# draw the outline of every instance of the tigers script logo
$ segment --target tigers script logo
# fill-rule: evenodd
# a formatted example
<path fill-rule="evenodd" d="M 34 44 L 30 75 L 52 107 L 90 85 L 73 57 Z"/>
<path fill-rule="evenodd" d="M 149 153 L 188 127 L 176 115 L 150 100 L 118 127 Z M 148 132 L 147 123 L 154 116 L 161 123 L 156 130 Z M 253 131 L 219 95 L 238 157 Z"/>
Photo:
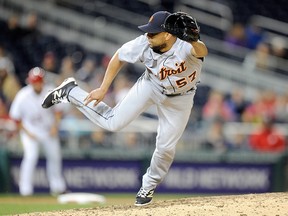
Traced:
<path fill-rule="evenodd" d="M 164 80 L 165 79 L 169 76 L 176 74 L 179 74 L 186 70 L 188 68 L 185 65 L 185 61 L 181 62 L 180 64 L 176 63 L 175 62 L 175 66 L 178 68 L 174 70 L 172 69 L 167 69 L 166 67 L 162 67 L 159 73 L 160 80 Z"/>

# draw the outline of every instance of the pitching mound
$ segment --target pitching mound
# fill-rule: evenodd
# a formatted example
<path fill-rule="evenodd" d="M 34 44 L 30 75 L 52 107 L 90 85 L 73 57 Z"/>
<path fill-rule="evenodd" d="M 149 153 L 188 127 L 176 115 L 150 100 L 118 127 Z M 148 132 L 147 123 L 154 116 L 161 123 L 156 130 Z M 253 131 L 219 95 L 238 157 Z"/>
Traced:
<path fill-rule="evenodd" d="M 121 205 L 104 207 L 100 207 L 84 209 L 78 209 L 54 212 L 39 213 L 25 214 L 28 215 L 48 215 L 75 216 L 73 215 L 82 216 L 92 215 L 97 216 L 152 216 L 219 216 L 288 216 L 288 193 L 268 193 L 264 194 L 231 195 L 204 197 L 196 197 L 180 199 L 176 200 L 156 201 L 150 205 L 145 207 L 136 207 L 132 205 Z"/>

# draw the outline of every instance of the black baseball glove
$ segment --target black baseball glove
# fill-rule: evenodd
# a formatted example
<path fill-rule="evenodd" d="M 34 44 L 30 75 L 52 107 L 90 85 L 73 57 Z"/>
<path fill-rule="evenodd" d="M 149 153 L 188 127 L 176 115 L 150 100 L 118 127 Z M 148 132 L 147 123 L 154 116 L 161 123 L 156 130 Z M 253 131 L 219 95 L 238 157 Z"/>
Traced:
<path fill-rule="evenodd" d="M 163 26 L 164 30 L 169 33 L 174 35 L 183 40 L 189 42 L 197 41 L 200 37 L 200 29 L 197 23 L 195 18 L 192 17 L 186 13 L 182 12 L 177 12 L 172 14 L 167 17 Z"/>

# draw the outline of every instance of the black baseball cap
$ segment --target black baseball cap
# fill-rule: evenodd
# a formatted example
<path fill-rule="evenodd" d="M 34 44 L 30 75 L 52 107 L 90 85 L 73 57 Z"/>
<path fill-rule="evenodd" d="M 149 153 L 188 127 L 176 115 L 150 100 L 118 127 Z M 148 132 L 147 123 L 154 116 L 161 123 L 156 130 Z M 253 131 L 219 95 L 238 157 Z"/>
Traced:
<path fill-rule="evenodd" d="M 171 13 L 170 13 L 166 11 L 159 11 L 155 13 L 150 17 L 150 18 L 147 24 L 139 26 L 137 27 L 141 30 L 147 33 L 158 33 L 163 32 L 165 31 L 162 26 L 164 24 L 165 20 Z"/>

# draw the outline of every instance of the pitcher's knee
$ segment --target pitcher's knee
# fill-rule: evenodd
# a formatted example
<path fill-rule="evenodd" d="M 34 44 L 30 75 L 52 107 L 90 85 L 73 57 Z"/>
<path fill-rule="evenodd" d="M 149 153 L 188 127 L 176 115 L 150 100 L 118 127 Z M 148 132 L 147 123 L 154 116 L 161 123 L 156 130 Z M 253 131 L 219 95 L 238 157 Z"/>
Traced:
<path fill-rule="evenodd" d="M 110 131 L 113 132 L 117 132 L 124 128 L 126 125 L 120 124 L 119 123 L 119 122 L 112 121 L 112 119 L 109 121 L 108 121 L 105 129 Z"/>
<path fill-rule="evenodd" d="M 112 132 L 116 132 L 120 131 L 123 127 L 122 127 L 118 125 L 112 125 L 114 126 L 109 126 L 109 128 L 107 128 L 108 130 Z"/>
<path fill-rule="evenodd" d="M 175 147 L 171 148 L 173 147 L 157 147 L 156 150 L 157 154 L 162 157 L 169 158 L 173 159 L 175 154 Z"/>

